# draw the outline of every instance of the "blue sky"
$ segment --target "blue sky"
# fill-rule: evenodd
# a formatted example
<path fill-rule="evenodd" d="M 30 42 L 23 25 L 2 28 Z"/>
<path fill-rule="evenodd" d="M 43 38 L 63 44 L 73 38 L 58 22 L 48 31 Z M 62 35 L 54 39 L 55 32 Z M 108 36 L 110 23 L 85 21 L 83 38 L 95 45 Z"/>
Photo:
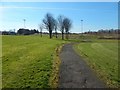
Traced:
<path fill-rule="evenodd" d="M 0 30 L 10 30 L 15 29 L 17 30 L 24 27 L 23 19 L 26 19 L 26 28 L 31 29 L 39 29 L 38 25 L 43 22 L 42 21 L 42 20 L 47 12 L 51 13 L 56 19 L 59 15 L 63 15 L 70 18 L 71 19 L 73 23 L 73 27 L 71 28 L 71 32 L 81 32 L 81 18 L 83 21 L 83 30 L 86 31 L 90 31 L 88 30 L 95 31 L 102 29 L 109 29 L 113 28 L 114 29 L 118 28 L 118 3 L 116 2 L 73 2 L 75 3 L 71 2 L 33 2 L 0 2 Z"/>

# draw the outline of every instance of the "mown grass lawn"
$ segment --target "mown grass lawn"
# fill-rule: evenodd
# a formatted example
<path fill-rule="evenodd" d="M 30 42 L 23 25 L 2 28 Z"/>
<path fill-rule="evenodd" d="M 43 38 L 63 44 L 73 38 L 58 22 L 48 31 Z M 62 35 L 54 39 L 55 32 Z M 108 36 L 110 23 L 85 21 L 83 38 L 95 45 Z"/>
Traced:
<path fill-rule="evenodd" d="M 54 57 L 55 48 L 65 42 L 65 41 L 54 39 L 49 39 L 49 37 L 45 36 L 41 37 L 38 35 L 32 35 L 28 36 L 2 36 L 2 87 L 5 88 L 48 88 L 50 87 L 49 82 L 50 76 L 52 72 L 53 57 Z"/>
<path fill-rule="evenodd" d="M 81 42 L 81 43 L 76 45 L 75 48 L 75 49 L 93 69 L 98 74 L 99 78 L 101 78 L 108 86 L 109 87 L 118 87 L 118 84 L 120 84 L 120 79 L 118 77 L 118 41 L 116 40 L 96 40 L 98 41 L 86 42 Z"/>

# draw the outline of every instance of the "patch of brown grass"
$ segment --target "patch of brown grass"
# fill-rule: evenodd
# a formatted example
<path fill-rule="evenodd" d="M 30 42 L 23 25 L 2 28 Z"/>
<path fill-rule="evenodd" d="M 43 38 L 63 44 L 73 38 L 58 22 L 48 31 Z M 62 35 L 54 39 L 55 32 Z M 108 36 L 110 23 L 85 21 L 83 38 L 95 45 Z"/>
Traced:
<path fill-rule="evenodd" d="M 59 75 L 59 69 L 61 61 L 60 60 L 59 55 L 61 50 L 63 46 L 63 45 L 60 46 L 55 49 L 55 51 L 53 59 L 53 67 L 52 65 L 53 70 L 51 76 L 50 77 L 49 84 L 51 88 L 57 88 L 58 87 Z"/>

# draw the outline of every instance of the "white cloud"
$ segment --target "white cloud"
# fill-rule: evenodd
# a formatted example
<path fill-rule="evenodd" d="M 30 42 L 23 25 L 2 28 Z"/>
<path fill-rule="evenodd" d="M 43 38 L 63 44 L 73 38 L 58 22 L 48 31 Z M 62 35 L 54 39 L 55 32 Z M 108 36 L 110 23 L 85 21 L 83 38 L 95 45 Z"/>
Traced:
<path fill-rule="evenodd" d="M 12 6 L 0 6 L 0 9 L 15 9 L 13 8 L 22 9 L 35 9 L 48 10 L 79 10 L 81 9 L 73 8 L 48 8 L 36 7 L 24 7 Z"/>

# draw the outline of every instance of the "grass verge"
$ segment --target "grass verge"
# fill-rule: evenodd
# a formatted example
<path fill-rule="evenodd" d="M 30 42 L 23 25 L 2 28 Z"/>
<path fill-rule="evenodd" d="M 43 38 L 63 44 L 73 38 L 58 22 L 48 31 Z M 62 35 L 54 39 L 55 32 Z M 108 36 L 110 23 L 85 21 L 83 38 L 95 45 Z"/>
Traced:
<path fill-rule="evenodd" d="M 109 87 L 115 88 L 119 86 L 120 84 L 120 79 L 118 77 L 118 41 L 116 40 L 96 40 L 98 41 L 90 42 L 81 42 L 81 43 L 74 46 L 75 50 L 79 53 L 91 68 L 95 71 L 99 78 L 103 80 L 107 85 Z"/>
<path fill-rule="evenodd" d="M 50 83 L 51 88 L 58 88 L 59 74 L 59 69 L 61 61 L 60 60 L 59 55 L 63 46 L 64 45 L 61 45 L 55 49 L 55 53 L 53 61 L 54 59 L 53 63 L 52 70 L 52 72 L 49 83 Z"/>

